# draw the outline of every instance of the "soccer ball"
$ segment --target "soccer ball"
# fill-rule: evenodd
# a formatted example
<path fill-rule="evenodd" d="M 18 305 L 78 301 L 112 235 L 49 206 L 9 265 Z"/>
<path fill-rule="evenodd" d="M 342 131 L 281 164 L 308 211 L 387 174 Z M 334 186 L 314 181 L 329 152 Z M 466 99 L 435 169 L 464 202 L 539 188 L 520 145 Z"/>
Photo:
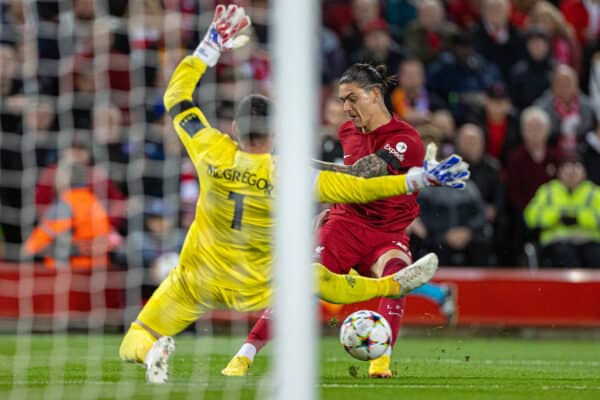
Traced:
<path fill-rule="evenodd" d="M 341 325 L 340 334 L 340 342 L 351 356 L 357 359 L 364 361 L 376 359 L 383 355 L 391 344 L 392 340 L 392 332 L 388 322 L 384 317 L 375 312 L 367 310 L 361 310 L 353 313 L 348 316 Z"/>

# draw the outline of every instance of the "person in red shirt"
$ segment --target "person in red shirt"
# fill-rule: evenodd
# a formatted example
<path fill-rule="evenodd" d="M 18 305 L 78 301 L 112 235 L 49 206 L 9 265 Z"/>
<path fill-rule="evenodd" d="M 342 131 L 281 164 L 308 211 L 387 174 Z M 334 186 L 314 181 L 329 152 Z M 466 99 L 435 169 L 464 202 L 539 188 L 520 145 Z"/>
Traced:
<path fill-rule="evenodd" d="M 550 118 L 545 110 L 537 106 L 530 106 L 523 111 L 520 118 L 521 122 L 521 132 L 523 143 L 511 151 L 508 157 L 504 172 L 504 176 L 507 192 L 509 220 L 512 225 L 508 230 L 513 233 L 509 239 L 511 241 L 509 254 L 514 254 L 514 263 L 518 262 L 517 258 L 523 251 L 523 246 L 525 242 L 535 238 L 528 230 L 523 219 L 523 211 L 539 187 L 553 178 L 556 174 L 559 156 L 557 150 L 548 144 L 551 126 Z"/>
<path fill-rule="evenodd" d="M 406 173 L 409 168 L 422 165 L 425 157 L 425 147 L 417 131 L 412 127 L 391 114 L 384 103 L 384 93 L 391 81 L 385 74 L 385 67 L 359 63 L 351 66 L 340 78 L 338 93 L 348 119 L 339 129 L 339 136 L 344 152 L 344 166 L 316 161 L 316 168 L 337 171 L 363 177 L 371 177 Z M 412 258 L 409 247 L 409 238 L 405 230 L 419 214 L 417 192 L 365 204 L 337 204 L 332 206 L 324 223 L 317 230 L 318 243 L 314 254 L 330 271 L 340 274 L 348 274 L 352 266 L 361 276 L 376 277 L 390 275 L 411 264 Z M 264 346 L 269 338 L 270 311 L 266 312 L 253 328 L 243 346 L 222 373 L 229 376 L 245 375 L 257 351 Z M 381 299 L 377 311 L 387 319 L 392 329 L 392 347 L 395 342 L 404 312 L 405 300 Z M 389 378 L 392 374 L 390 367 L 391 349 L 385 355 L 371 362 L 368 374 L 372 377 Z"/>

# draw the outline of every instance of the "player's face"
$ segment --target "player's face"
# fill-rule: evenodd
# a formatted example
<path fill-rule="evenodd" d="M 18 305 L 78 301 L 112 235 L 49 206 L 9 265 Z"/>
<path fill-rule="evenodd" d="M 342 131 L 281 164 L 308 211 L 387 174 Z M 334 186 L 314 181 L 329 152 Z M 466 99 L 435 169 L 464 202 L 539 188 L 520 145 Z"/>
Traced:
<path fill-rule="evenodd" d="M 358 128 L 366 128 L 373 114 L 378 108 L 377 90 L 365 90 L 353 82 L 340 84 L 338 92 L 338 96 L 343 105 L 343 110 L 346 115 L 354 124 Z"/>

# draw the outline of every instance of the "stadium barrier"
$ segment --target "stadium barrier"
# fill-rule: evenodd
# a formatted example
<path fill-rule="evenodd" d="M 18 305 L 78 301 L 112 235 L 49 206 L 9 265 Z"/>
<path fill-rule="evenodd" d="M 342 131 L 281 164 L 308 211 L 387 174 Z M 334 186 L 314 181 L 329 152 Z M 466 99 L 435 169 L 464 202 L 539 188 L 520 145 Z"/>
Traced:
<path fill-rule="evenodd" d="M 455 285 L 457 291 L 458 325 L 501 326 L 580 327 L 600 327 L 600 271 L 580 270 L 534 270 L 512 269 L 456 268 L 441 268 L 436 275 L 436 281 Z M 110 326 L 123 324 L 123 314 L 125 306 L 125 288 L 141 284 L 141 279 L 134 279 L 124 271 L 95 271 L 91 273 L 49 270 L 41 266 L 0 263 L 0 318 L 4 323 L 29 318 L 50 320 L 57 317 L 68 320 L 74 324 L 94 319 Z M 444 324 L 444 320 L 436 305 L 430 301 L 417 296 L 408 296 L 405 324 L 432 326 Z M 359 309 L 376 309 L 376 301 L 347 305 L 333 305 L 321 303 L 323 323 L 329 322 L 333 319 L 341 320 L 350 313 Z M 248 320 L 248 315 L 227 311 L 216 311 L 206 317 L 216 321 Z M 260 314 L 252 314 L 249 319 L 254 319 Z"/>

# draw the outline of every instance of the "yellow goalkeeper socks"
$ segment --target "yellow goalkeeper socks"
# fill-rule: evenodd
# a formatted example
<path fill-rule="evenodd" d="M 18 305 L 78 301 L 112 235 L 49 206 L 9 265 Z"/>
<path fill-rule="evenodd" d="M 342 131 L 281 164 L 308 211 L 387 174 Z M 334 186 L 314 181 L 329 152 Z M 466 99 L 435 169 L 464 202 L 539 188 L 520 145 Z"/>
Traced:
<path fill-rule="evenodd" d="M 331 303 L 346 304 L 369 300 L 373 298 L 380 297 L 394 296 L 398 294 L 400 290 L 400 285 L 394 280 L 392 275 L 379 279 L 367 278 L 362 276 L 346 274 L 347 275 L 337 274 L 330 271 L 321 264 L 315 263 L 317 278 L 317 287 L 318 295 L 321 299 Z"/>
<path fill-rule="evenodd" d="M 147 354 L 150 350 L 157 339 L 149 332 L 134 322 L 132 323 L 121 344 L 119 351 L 120 358 L 125 361 L 139 363 L 143 363 Z"/>

